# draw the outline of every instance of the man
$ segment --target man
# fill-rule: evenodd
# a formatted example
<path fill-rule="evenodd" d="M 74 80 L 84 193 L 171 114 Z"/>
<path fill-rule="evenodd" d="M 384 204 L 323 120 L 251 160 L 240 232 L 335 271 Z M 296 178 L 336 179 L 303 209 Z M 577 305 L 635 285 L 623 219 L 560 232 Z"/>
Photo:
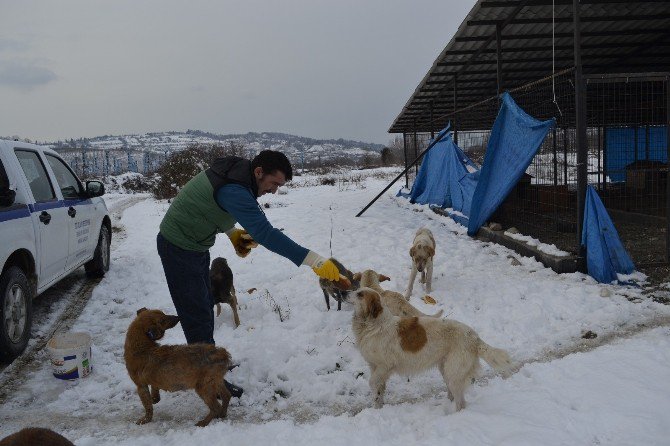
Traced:
<path fill-rule="evenodd" d="M 309 265 L 319 277 L 333 281 L 339 279 L 340 272 L 333 262 L 299 245 L 270 224 L 256 201 L 258 197 L 267 193 L 275 193 L 279 187 L 292 179 L 292 167 L 285 155 L 279 151 L 263 150 L 251 161 L 238 157 L 230 156 L 215 160 L 211 167 L 195 176 L 185 185 L 172 202 L 161 223 L 157 241 L 158 252 L 162 262 L 170 293 L 188 343 L 213 343 L 214 318 L 213 301 L 210 291 L 209 274 L 210 257 L 209 248 L 214 244 L 217 233 L 226 232 L 238 256 L 245 257 L 257 243 L 299 265 Z M 244 229 L 234 228 L 237 221 Z"/>

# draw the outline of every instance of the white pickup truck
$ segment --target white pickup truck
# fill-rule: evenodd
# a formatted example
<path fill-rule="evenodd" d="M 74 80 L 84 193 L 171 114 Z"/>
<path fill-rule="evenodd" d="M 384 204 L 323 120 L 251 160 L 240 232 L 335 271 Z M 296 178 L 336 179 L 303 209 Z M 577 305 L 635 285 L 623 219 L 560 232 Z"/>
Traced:
<path fill-rule="evenodd" d="M 56 152 L 45 147 L 17 141 L 0 140 L 0 361 L 11 360 L 20 354 L 29 343 L 32 321 L 32 299 L 76 269 L 84 265 L 88 277 L 101 277 L 109 268 L 110 258 L 111 222 L 105 202 L 101 197 L 104 193 L 104 185 L 99 181 L 87 181 L 85 186 Z"/>

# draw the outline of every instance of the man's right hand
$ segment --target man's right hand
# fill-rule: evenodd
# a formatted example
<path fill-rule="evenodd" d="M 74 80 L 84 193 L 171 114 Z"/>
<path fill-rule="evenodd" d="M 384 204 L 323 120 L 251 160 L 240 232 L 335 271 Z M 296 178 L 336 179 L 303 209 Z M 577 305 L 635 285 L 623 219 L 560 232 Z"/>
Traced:
<path fill-rule="evenodd" d="M 321 278 L 331 281 L 336 281 L 340 279 L 340 272 L 337 266 L 329 259 L 327 259 L 311 251 L 310 251 L 305 259 L 302 263 L 311 267 L 316 274 Z"/>

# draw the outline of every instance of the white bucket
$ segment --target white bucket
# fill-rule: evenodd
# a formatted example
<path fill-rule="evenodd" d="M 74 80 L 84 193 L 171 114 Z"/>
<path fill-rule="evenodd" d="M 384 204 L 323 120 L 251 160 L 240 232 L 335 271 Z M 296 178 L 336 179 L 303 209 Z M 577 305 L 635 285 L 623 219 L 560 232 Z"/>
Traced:
<path fill-rule="evenodd" d="M 47 349 L 49 353 L 53 370 L 53 374 L 57 379 L 70 380 L 86 377 L 92 371 L 91 360 L 91 338 L 89 334 L 84 332 L 74 332 L 56 335 L 49 340 L 47 344 Z"/>

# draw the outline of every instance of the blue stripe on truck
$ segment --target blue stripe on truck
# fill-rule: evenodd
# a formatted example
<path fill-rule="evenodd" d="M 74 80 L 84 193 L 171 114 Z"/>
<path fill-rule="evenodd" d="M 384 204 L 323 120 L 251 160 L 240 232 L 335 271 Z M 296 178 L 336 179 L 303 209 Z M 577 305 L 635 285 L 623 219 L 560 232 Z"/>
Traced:
<path fill-rule="evenodd" d="M 21 205 L 20 207 L 9 210 L 4 211 L 0 211 L 0 222 L 8 221 L 23 218 L 30 217 L 31 212 L 28 205 Z"/>
<path fill-rule="evenodd" d="M 57 208 L 74 206 L 84 204 L 91 204 L 91 199 L 70 199 L 66 200 L 57 200 L 32 204 L 28 205 L 24 204 L 12 206 L 9 210 L 0 210 L 0 222 L 8 221 L 28 217 L 34 212 L 39 212 Z"/>

